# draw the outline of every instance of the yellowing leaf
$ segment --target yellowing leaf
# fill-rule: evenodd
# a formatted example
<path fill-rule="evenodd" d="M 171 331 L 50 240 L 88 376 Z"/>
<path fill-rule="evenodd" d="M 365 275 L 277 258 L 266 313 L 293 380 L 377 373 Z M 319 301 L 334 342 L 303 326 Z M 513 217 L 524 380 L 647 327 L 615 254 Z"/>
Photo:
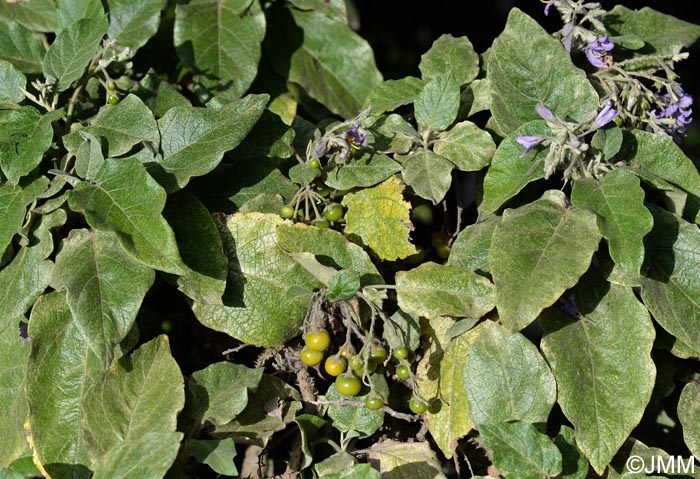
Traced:
<path fill-rule="evenodd" d="M 383 260 L 394 260 L 404 258 L 418 252 L 409 241 L 410 221 L 409 217 L 410 205 L 402 197 L 403 187 L 397 177 L 391 177 L 380 185 L 345 196 L 342 204 L 347 207 L 345 233 L 349 235 L 356 235 Z"/>
<path fill-rule="evenodd" d="M 369 457 L 379 461 L 382 478 L 389 479 L 418 478 L 445 479 L 441 466 L 435 454 L 427 442 L 402 443 L 391 440 L 386 440 L 373 445 L 368 451 Z"/>

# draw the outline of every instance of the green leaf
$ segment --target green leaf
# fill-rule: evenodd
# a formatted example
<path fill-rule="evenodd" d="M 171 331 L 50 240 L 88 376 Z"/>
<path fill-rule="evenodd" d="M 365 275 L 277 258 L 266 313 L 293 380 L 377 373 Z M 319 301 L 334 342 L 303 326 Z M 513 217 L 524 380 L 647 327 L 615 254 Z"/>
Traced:
<path fill-rule="evenodd" d="M 499 144 L 484 178 L 483 187 L 483 198 L 479 206 L 480 213 L 485 214 L 495 213 L 510 199 L 518 194 L 529 183 L 544 177 L 544 162 L 549 150 L 536 147 L 524 155 L 525 150 L 516 140 L 517 136 L 524 135 L 549 135 L 550 131 L 543 120 L 535 120 L 519 127 Z"/>
<path fill-rule="evenodd" d="M 230 99 L 240 98 L 246 91 L 256 76 L 261 55 L 261 43 L 265 35 L 266 27 L 266 19 L 258 0 L 219 0 L 215 2 L 208 0 L 196 0 L 183 4 L 177 4 L 176 9 L 174 31 L 175 46 L 181 61 L 195 73 L 195 81 L 200 83 L 214 95 L 218 95 Z"/>
<path fill-rule="evenodd" d="M 343 23 L 347 23 L 347 7 L 343 0 L 289 0 L 296 8 L 303 10 L 315 10 L 320 12 L 331 18 L 335 19 Z"/>
<path fill-rule="evenodd" d="M 545 479 L 558 475 L 562 470 L 562 457 L 558 449 L 547 436 L 541 433 L 531 424 L 522 422 L 506 423 L 482 423 L 480 433 L 484 443 L 492 452 L 494 465 L 503 476 L 521 479 Z"/>
<path fill-rule="evenodd" d="M 52 214 L 42 217 L 40 224 L 30 236 L 31 246 L 23 246 L 10 263 L 0 270 L 0 317 L 4 320 L 14 320 L 21 317 L 31 306 L 49 284 L 53 264 L 48 258 L 53 251 L 53 240 L 50 229 L 61 226 L 66 221 L 66 213 L 62 209 Z"/>
<path fill-rule="evenodd" d="M 598 96 L 586 77 L 585 72 L 575 67 L 571 61 L 570 54 L 564 49 L 559 40 L 554 38 L 534 20 L 517 8 L 513 8 L 510 12 L 504 32 L 495 40 L 489 51 L 487 66 L 487 73 L 492 93 L 492 101 L 491 110 L 495 121 L 503 132 L 509 133 L 530 120 L 540 119 L 535 108 L 538 103 L 542 104 L 560 118 L 569 118 L 580 121 L 592 112 L 597 110 L 599 101 Z"/>
<path fill-rule="evenodd" d="M 529 423 L 546 423 L 550 411 L 556 399 L 556 386 L 555 379 L 536 347 L 520 333 L 511 334 L 503 327 L 492 321 L 486 321 L 478 328 L 479 334 L 473 341 L 467 360 L 463 362 L 464 390 L 469 407 L 469 414 L 474 425 L 480 428 L 483 424 L 521 421 Z"/>
<path fill-rule="evenodd" d="M 137 159 L 126 158 L 122 159 L 107 159 L 93 182 L 79 182 L 69 196 L 69 205 L 74 211 L 83 212 L 89 224 L 95 229 L 115 232 L 119 241 L 126 252 L 144 264 L 159 270 L 176 274 L 183 273 L 182 264 L 172 230 L 161 215 L 166 195 L 160 186 L 151 178 Z"/>
<path fill-rule="evenodd" d="M 480 318 L 494 307 L 495 303 L 494 286 L 489 280 L 467 269 L 428 262 L 408 271 L 401 271 L 396 274 L 396 284 L 397 302 L 403 311 L 416 316 L 421 316 L 430 319 L 440 316 L 467 317 Z"/>
<path fill-rule="evenodd" d="M 459 107 L 460 99 L 460 93 L 459 86 L 451 73 L 444 73 L 429 81 L 425 86 L 414 102 L 415 114 L 415 118 L 420 128 L 438 131 L 446 130 L 456 119 Z"/>
<path fill-rule="evenodd" d="M 647 256 L 644 264 L 641 297 L 656 321 L 667 331 L 697 355 L 700 355 L 700 325 L 696 319 L 700 316 L 700 252 L 697 246 L 700 242 L 700 232 L 697 226 L 687 222 L 668 212 L 652 205 L 648 205 L 654 217 L 654 227 L 645 240 L 645 244 Z"/>
<path fill-rule="evenodd" d="M 317 288 L 321 285 L 300 266 L 278 245 L 275 233 L 277 226 L 286 223 L 277 214 L 239 213 L 229 217 L 221 229 L 225 252 L 229 259 L 229 275 L 222 305 L 214 305 L 195 302 L 193 309 L 197 317 L 205 326 L 225 333 L 244 342 L 260 346 L 277 347 L 297 335 L 312 293 L 313 288 Z"/>
<path fill-rule="evenodd" d="M 340 474 L 347 469 L 351 468 L 357 464 L 354 456 L 344 451 L 341 451 L 334 454 L 320 462 L 316 463 L 314 466 L 314 470 L 320 477 L 333 474 Z"/>
<path fill-rule="evenodd" d="M 345 190 L 357 187 L 367 187 L 375 185 L 385 180 L 400 170 L 401 166 L 387 155 L 376 153 L 365 153 L 358 158 L 354 158 L 346 164 L 341 166 L 335 171 L 330 171 L 324 183 L 329 187 L 340 190 Z"/>
<path fill-rule="evenodd" d="M 422 90 L 426 82 L 415 77 L 408 76 L 403 78 L 395 80 L 386 80 L 381 83 L 369 93 L 363 105 L 363 109 L 370 107 L 372 115 L 380 115 L 381 113 L 394 111 L 398 107 L 412 103 Z"/>
<path fill-rule="evenodd" d="M 493 236 L 489 259 L 496 289 L 496 303 L 503 325 L 512 332 L 519 331 L 534 321 L 541 310 L 554 303 L 565 291 L 573 286 L 588 268 L 593 254 L 597 249 L 600 240 L 595 215 L 585 210 L 567 207 L 564 193 L 550 189 L 541 199 L 516 209 L 504 211 L 502 223 L 497 226 Z"/>
<path fill-rule="evenodd" d="M 418 319 L 399 309 L 384 322 L 383 336 L 387 343 L 392 349 L 403 348 L 407 348 L 414 351 L 420 346 L 420 327 Z"/>
<path fill-rule="evenodd" d="M 115 39 L 117 45 L 130 48 L 135 52 L 144 45 L 157 32 L 160 21 L 161 12 L 166 4 L 166 0 L 152 0 L 136 2 L 132 0 L 109 0 L 109 24 L 107 32 L 109 38 Z"/>
<path fill-rule="evenodd" d="M 0 450 L 0 467 L 6 467 L 22 455 L 27 448 L 26 434 L 23 425 L 27 418 L 29 410 L 25 394 L 27 363 L 31 348 L 30 343 L 23 340 L 19 335 L 19 322 L 25 317 L 9 317 L 2 315 L 0 319 L 0 442 L 3 446 Z"/>
<path fill-rule="evenodd" d="M 335 20 L 317 11 L 303 11 L 291 9 L 291 19 L 287 13 L 274 21 L 278 24 L 269 28 L 281 34 L 275 36 L 270 43 L 271 50 L 281 63 L 274 66 L 288 81 L 300 85 L 310 97 L 321 103 L 331 111 L 347 119 L 354 117 L 361 108 L 370 92 L 382 81 L 382 77 L 375 64 L 373 52 L 369 44 L 349 28 L 346 23 Z M 281 53 L 291 55 L 288 60 Z"/>
<path fill-rule="evenodd" d="M 56 21 L 55 0 L 29 0 L 31 1 L 11 2 L 0 2 L 0 18 L 9 23 L 16 23 L 30 30 L 41 32 L 53 32 L 55 27 Z"/>
<path fill-rule="evenodd" d="M 43 177 L 34 181 L 25 187 L 5 185 L 0 185 L 0 251 L 4 251 L 6 247 L 10 244 L 15 234 L 21 227 L 25 217 L 27 206 L 31 204 L 39 195 L 45 191 L 48 186 L 48 179 Z"/>
<path fill-rule="evenodd" d="M 64 239 L 52 273 L 51 286 L 57 290 L 65 289 L 67 302 L 73 316 L 75 326 L 83 336 L 87 345 L 98 357 L 102 358 L 106 367 L 112 361 L 114 348 L 125 338 L 132 327 L 144 296 L 153 283 L 155 276 L 153 271 L 132 258 L 126 253 L 112 233 L 82 229 L 71 231 L 68 237 Z"/>
<path fill-rule="evenodd" d="M 88 412 L 82 402 L 85 393 L 98 383 L 103 371 L 102 359 L 92 353 L 75 324 L 65 299 L 64 293 L 54 292 L 40 298 L 33 307 L 29 325 L 32 349 L 28 365 L 26 392 L 30 410 L 30 428 L 34 446 L 34 457 L 51 477 L 69 477 L 77 479 L 90 477 L 88 457 L 80 433 L 80 427 Z"/>
<path fill-rule="evenodd" d="M 469 83 L 475 79 L 479 72 L 479 56 L 474 50 L 473 46 L 467 37 L 454 37 L 448 34 L 443 34 L 434 42 L 429 50 L 421 56 L 421 61 L 419 67 L 423 79 L 430 80 L 437 77 L 446 72 L 450 72 L 459 86 Z"/>
<path fill-rule="evenodd" d="M 372 468 L 370 464 L 355 464 L 345 469 L 341 472 L 319 476 L 319 479 L 380 479 L 380 474 L 377 470 Z"/>
<path fill-rule="evenodd" d="M 453 243 L 451 249 L 447 264 L 451 266 L 459 267 L 469 269 L 483 276 L 490 277 L 490 266 L 488 260 L 488 255 L 491 248 L 492 239 L 495 229 L 501 222 L 502 216 L 492 216 L 481 222 L 469 225 L 461 231 Z"/>
<path fill-rule="evenodd" d="M 201 176 L 213 170 L 223 158 L 223 154 L 239 145 L 259 119 L 268 100 L 269 95 L 249 95 L 238 101 L 229 104 L 219 109 L 211 109 L 191 107 L 179 107 L 170 109 L 158 122 L 161 135 L 161 145 L 162 157 L 155 163 L 148 165 L 150 171 L 168 192 L 174 192 L 184 187 L 193 176 Z"/>
<path fill-rule="evenodd" d="M 615 36 L 633 35 L 645 42 L 651 52 L 658 55 L 678 53 L 684 47 L 691 47 L 700 36 L 700 26 L 682 20 L 659 12 L 647 7 L 637 10 L 632 10 L 622 5 L 617 5 L 602 18 L 603 22 L 610 35 Z"/>
<path fill-rule="evenodd" d="M 359 236 L 364 244 L 370 247 L 379 258 L 386 260 L 402 259 L 418 252 L 409 241 L 409 216 L 410 204 L 403 199 L 403 187 L 397 177 L 391 177 L 384 182 L 377 186 L 346 195 L 341 203 L 347 208 L 345 234 Z"/>
<path fill-rule="evenodd" d="M 98 51 L 101 41 L 107 30 L 107 23 L 103 18 L 98 20 L 90 19 L 81 19 L 71 25 L 60 33 L 48 50 L 43 62 L 43 69 L 45 76 L 56 80 L 58 91 L 65 91 L 76 81 L 82 77 L 85 69 Z"/>
<path fill-rule="evenodd" d="M 327 412 L 328 417 L 332 420 L 333 427 L 342 432 L 355 431 L 359 433 L 361 437 L 368 437 L 375 433 L 384 423 L 384 410 L 371 410 L 365 407 L 352 405 L 348 406 L 330 405 Z M 378 374 L 374 374 L 369 377 L 374 391 L 378 394 L 385 398 L 389 398 L 389 388 L 383 375 Z M 333 383 L 328 389 L 325 399 L 331 401 L 348 400 L 348 397 L 339 394 Z M 350 399 L 356 401 L 363 401 L 370 393 L 369 388 L 364 387 L 360 394 Z"/>
<path fill-rule="evenodd" d="M 439 139 L 435 143 L 434 152 L 448 159 L 461 171 L 477 171 L 489 165 L 496 150 L 496 146 L 490 134 L 468 121 L 464 121 L 456 124 Z"/>
<path fill-rule="evenodd" d="M 575 181 L 570 200 L 578 207 L 587 209 L 596 214 L 599 230 L 608 241 L 610 255 L 615 262 L 624 272 L 635 276 L 639 274 L 644 258 L 643 238 L 653 227 L 653 218 L 644 205 L 645 192 L 640 185 L 639 179 L 629 172 L 621 169 L 617 169 L 608 173 L 599 181 L 592 178 L 587 178 Z"/>
<path fill-rule="evenodd" d="M 391 115 L 379 117 L 375 123 L 368 127 L 374 136 L 374 148 L 379 151 L 403 154 L 408 153 L 420 140 L 420 136 L 411 125 L 398 114 L 389 114 Z"/>
<path fill-rule="evenodd" d="M 442 200 L 452 184 L 452 172 L 454 165 L 445 158 L 429 150 L 422 149 L 409 153 L 406 157 L 401 157 L 402 165 L 402 175 L 405 182 L 412 187 L 415 193 L 420 197 L 431 200 L 435 205 Z"/>
<path fill-rule="evenodd" d="M 314 464 L 313 457 L 313 444 L 323 426 L 327 424 L 326 420 L 318 416 L 310 414 L 302 414 L 294 419 L 294 421 L 298 426 L 301 438 L 301 447 L 303 455 L 302 469 L 308 468 Z"/>
<path fill-rule="evenodd" d="M 557 477 L 563 479 L 586 479 L 589 467 L 588 461 L 577 446 L 574 438 L 575 434 L 574 430 L 566 425 L 562 425 L 558 434 L 554 439 L 554 442 L 562 456 L 562 469 L 561 474 Z"/>
<path fill-rule="evenodd" d="M 285 123 L 277 114 L 270 110 L 271 102 L 263 112 L 260 118 L 246 138 L 236 149 L 232 156 L 235 156 L 236 163 L 246 161 L 249 163 L 254 159 L 256 163 L 263 157 L 270 159 L 283 159 L 290 158 L 294 153 L 294 149 L 292 145 L 296 135 L 295 130 Z"/>
<path fill-rule="evenodd" d="M 104 461 L 103 455 L 108 454 L 114 448 L 136 441 L 148 433 L 175 433 L 177 415 L 184 405 L 184 387 L 182 374 L 170 351 L 169 341 L 166 335 L 161 335 L 141 346 L 130 355 L 113 362 L 106 374 L 90 389 L 85 392 L 83 403 L 85 414 L 81 432 L 88 454 L 96 464 Z"/>
<path fill-rule="evenodd" d="M 26 97 L 22 91 L 26 86 L 26 77 L 20 72 L 8 61 L 0 59 L 0 102 L 19 103 Z"/>
<path fill-rule="evenodd" d="M 39 165 L 43 158 L 44 154 L 50 147 L 53 139 L 53 131 L 51 123 L 64 115 L 63 110 L 56 110 L 42 116 L 32 107 L 26 106 L 8 113 L 5 122 L 0 122 L 0 133 L 9 140 L 3 140 L 0 144 L 0 167 L 7 178 L 12 184 L 17 184 L 22 176 L 27 175 Z"/>
<path fill-rule="evenodd" d="M 233 439 L 229 438 L 220 440 L 199 440 L 191 439 L 188 443 L 191 454 L 198 461 L 209 466 L 213 470 L 219 474 L 227 476 L 234 476 L 238 475 L 238 471 L 233 461 L 237 453 Z"/>
<path fill-rule="evenodd" d="M 8 23 L 0 19 L 0 60 L 9 61 L 19 71 L 26 74 L 42 72 L 42 62 L 46 51 L 39 35 L 28 29 L 20 24 L 11 21 Z"/>
<path fill-rule="evenodd" d="M 457 445 L 458 440 L 469 433 L 473 427 L 470 417 L 470 412 L 465 390 L 464 370 L 473 344 L 482 329 L 478 327 L 448 342 L 444 351 L 444 355 L 439 362 L 439 390 L 440 406 L 438 411 L 434 412 L 429 407 L 428 416 L 429 431 L 447 459 L 452 458 Z"/>
<path fill-rule="evenodd" d="M 228 268 L 228 260 L 224 254 L 222 240 L 211 214 L 201 202 L 194 196 L 186 193 L 169 197 L 164 211 L 164 215 L 173 229 L 180 253 L 186 268 L 185 274 L 177 279 L 178 288 L 193 300 L 215 304 L 221 304 L 221 298 L 225 291 Z"/>
<path fill-rule="evenodd" d="M 466 116 L 470 117 L 475 114 L 482 111 L 490 110 L 492 102 L 492 95 L 488 78 L 481 79 L 478 79 L 469 84 L 462 97 L 463 107 L 465 107 Z M 465 95 L 469 99 L 465 102 Z"/>
<path fill-rule="evenodd" d="M 162 479 L 175 460 L 180 447 L 183 434 L 179 432 L 148 432 L 138 437 L 119 444 L 102 456 L 96 464 L 95 471 L 91 479 Z"/>
<path fill-rule="evenodd" d="M 584 317 L 573 318 L 554 307 L 544 311 L 541 321 L 545 333 L 541 343 L 541 348 L 554 374 L 558 388 L 558 401 L 564 413 L 574 426 L 577 445 L 586 456 L 597 473 L 601 474 L 640 419 L 651 396 L 655 378 L 655 368 L 650 354 L 655 334 L 653 325 L 646 309 L 636 298 L 631 288 L 608 283 L 593 272 L 585 277 L 575 290 L 576 305 Z"/>
<path fill-rule="evenodd" d="M 360 278 L 357 272 L 345 269 L 342 269 L 335 274 L 329 281 L 329 290 L 326 295 L 326 299 L 330 301 L 336 301 L 350 299 L 361 289 Z"/>
<path fill-rule="evenodd" d="M 429 478 L 434 479 L 446 479 L 439 461 L 427 442 L 417 442 L 407 443 L 390 440 L 385 440 L 374 444 L 366 451 L 371 459 L 379 462 L 381 477 L 387 479 Z"/>
<path fill-rule="evenodd" d="M 100 0 L 64 0 L 56 2 L 56 12 L 57 22 L 55 30 L 56 34 L 60 34 L 65 29 L 80 19 L 88 19 L 99 20 L 103 18 L 105 14 L 104 9 Z"/>
<path fill-rule="evenodd" d="M 621 129 L 613 124 L 610 126 L 604 128 L 598 129 L 593 136 L 591 143 L 591 147 L 601 153 L 602 153 L 604 160 L 609 160 L 615 156 L 620 151 L 623 140 L 623 133 Z"/>
<path fill-rule="evenodd" d="M 263 372 L 263 368 L 251 369 L 242 365 L 225 362 L 219 362 L 210 365 L 204 369 L 194 372 L 187 381 L 187 415 L 193 419 L 197 429 L 207 421 L 216 425 L 226 424 L 232 420 L 245 409 L 249 401 L 249 390 L 255 390 L 260 383 Z"/>
<path fill-rule="evenodd" d="M 685 385 L 681 393 L 677 410 L 680 421 L 683 427 L 683 435 L 685 442 L 693 456 L 700 457 L 700 429 L 698 426 L 700 423 L 700 383 L 696 382 L 690 382 Z"/>
<path fill-rule="evenodd" d="M 163 79 L 151 69 L 141 80 L 134 91 L 152 111 L 156 118 L 161 118 L 170 108 L 191 106 L 190 101 L 185 97 L 169 82 Z"/>
<path fill-rule="evenodd" d="M 80 178 L 92 181 L 96 178 L 104 162 L 104 156 L 102 152 L 100 141 L 93 135 L 84 131 L 79 132 L 84 141 L 78 149 L 76 153 L 75 172 Z"/>
<path fill-rule="evenodd" d="M 676 478 L 680 479 L 697 478 L 697 472 L 694 473 L 693 458 L 684 458 L 678 455 L 672 456 L 662 449 L 655 447 L 650 447 L 635 438 L 630 437 L 625 442 L 623 446 L 610 463 L 605 475 L 605 479 L 634 479 L 652 477 L 657 479 Z M 653 470 L 653 476 L 648 476 L 645 471 L 635 472 L 630 471 L 628 464 L 638 467 L 642 465 L 646 470 Z M 629 463 L 627 462 L 634 456 L 638 459 Z"/>
<path fill-rule="evenodd" d="M 160 136 L 157 124 L 152 112 L 142 101 L 139 97 L 129 94 L 116 105 L 106 105 L 102 107 L 94 119 L 90 122 L 90 126 L 72 132 L 64 137 L 64 144 L 69 151 L 76 151 L 84 140 L 80 132 L 87 132 L 98 138 L 105 138 L 107 145 L 107 155 L 111 157 L 121 156 L 127 153 L 136 145 L 143 142 L 154 148 L 159 144 Z"/>

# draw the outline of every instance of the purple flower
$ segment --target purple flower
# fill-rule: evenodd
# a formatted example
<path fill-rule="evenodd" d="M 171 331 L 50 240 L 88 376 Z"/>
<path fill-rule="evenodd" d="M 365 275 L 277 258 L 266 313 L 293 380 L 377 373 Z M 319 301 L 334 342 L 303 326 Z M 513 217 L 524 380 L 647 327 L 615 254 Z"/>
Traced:
<path fill-rule="evenodd" d="M 603 57 L 609 53 L 614 47 L 614 43 L 608 39 L 607 35 L 598 38 L 587 46 L 585 50 L 586 55 L 590 63 L 598 68 L 606 66 L 606 64 L 603 60 Z"/>
<path fill-rule="evenodd" d="M 682 87 L 678 86 L 677 91 L 678 100 L 674 101 L 671 95 L 668 93 L 660 97 L 660 103 L 666 106 L 658 115 L 654 109 L 651 113 L 655 119 L 668 119 L 673 120 L 672 124 L 664 125 L 665 133 L 674 138 L 677 142 L 682 137 L 686 136 L 686 126 L 691 123 L 692 119 L 691 117 L 692 111 L 691 107 L 693 102 L 691 95 L 685 93 Z"/>
<path fill-rule="evenodd" d="M 545 120 L 549 122 L 550 122 L 554 121 L 555 117 L 553 113 L 543 105 L 539 103 L 536 106 L 536 110 L 539 115 Z"/>
<path fill-rule="evenodd" d="M 551 8 L 554 2 L 554 0 L 549 0 L 551 1 L 546 2 L 544 13 L 547 17 L 548 16 L 550 8 Z M 546 0 L 541 0 L 544 1 Z"/>
<path fill-rule="evenodd" d="M 351 150 L 358 150 L 362 147 L 366 147 L 368 143 L 366 132 L 365 133 L 357 122 L 348 130 L 344 134 L 343 139 L 345 144 L 339 156 L 344 159 L 347 157 Z"/>
<path fill-rule="evenodd" d="M 516 137 L 516 142 L 525 148 L 525 151 L 519 157 L 524 157 L 528 153 L 530 149 L 539 144 L 542 140 L 542 138 L 538 136 L 530 136 L 520 135 Z"/>
<path fill-rule="evenodd" d="M 606 125 L 615 119 L 619 115 L 619 111 L 612 108 L 610 100 L 606 100 L 603 108 L 597 116 L 596 119 L 596 124 L 598 127 L 602 127 Z"/>
<path fill-rule="evenodd" d="M 569 294 L 565 296 L 561 296 L 557 302 L 559 307 L 563 312 L 569 316 L 578 318 L 581 314 L 576 303 L 575 297 L 573 293 L 569 293 Z"/>

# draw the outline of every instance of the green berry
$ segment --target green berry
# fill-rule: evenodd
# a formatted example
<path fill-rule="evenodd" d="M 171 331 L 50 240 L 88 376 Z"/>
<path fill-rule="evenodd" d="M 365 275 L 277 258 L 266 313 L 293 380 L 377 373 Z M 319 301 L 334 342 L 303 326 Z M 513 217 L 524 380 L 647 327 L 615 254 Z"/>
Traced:
<path fill-rule="evenodd" d="M 309 168 L 318 169 L 321 167 L 321 164 L 318 158 L 312 158 L 308 163 Z"/>
<path fill-rule="evenodd" d="M 413 395 L 409 401 L 409 409 L 415 414 L 424 414 L 427 410 L 427 404 Z"/>
<path fill-rule="evenodd" d="M 328 221 L 335 222 L 339 221 L 343 215 L 343 209 L 341 205 L 336 203 L 327 206 L 323 214 L 323 215 Z"/>
<path fill-rule="evenodd" d="M 280 211 L 280 215 L 285 218 L 292 218 L 294 215 L 294 210 L 291 206 L 286 205 L 282 207 Z"/>
<path fill-rule="evenodd" d="M 107 98 L 107 103 L 111 105 L 115 105 L 119 102 L 119 98 L 118 96 L 114 94 L 110 94 Z"/>

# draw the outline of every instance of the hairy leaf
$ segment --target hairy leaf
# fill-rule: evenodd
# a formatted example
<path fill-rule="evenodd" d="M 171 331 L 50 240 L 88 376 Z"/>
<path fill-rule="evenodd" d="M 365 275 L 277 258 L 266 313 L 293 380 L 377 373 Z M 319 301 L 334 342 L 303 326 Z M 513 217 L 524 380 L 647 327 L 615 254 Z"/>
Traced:
<path fill-rule="evenodd" d="M 135 51 L 141 47 L 157 32 L 160 21 L 161 12 L 166 4 L 166 0 L 109 0 L 109 16 L 108 37 L 114 39 L 117 45 L 130 48 Z"/>
<path fill-rule="evenodd" d="M 97 461 L 92 479 L 160 479 L 164 476 L 174 461 L 179 450 L 183 434 L 179 432 L 148 432 L 138 437 L 118 444 Z"/>
<path fill-rule="evenodd" d="M 26 74 L 42 72 L 42 62 L 46 51 L 39 35 L 29 29 L 18 23 L 5 21 L 0 18 L 0 60 L 5 60 L 10 62 L 19 71 Z"/>
<path fill-rule="evenodd" d="M 678 415 L 683 427 L 683 435 L 685 442 L 694 457 L 700 457 L 700 429 L 698 426 L 700 423 L 700 383 L 696 382 L 691 382 L 686 384 L 681 393 L 678 405 Z"/>
<path fill-rule="evenodd" d="M 392 479 L 424 478 L 439 479 L 446 479 L 437 457 L 430 447 L 429 443 L 423 442 L 404 443 L 391 440 L 384 440 L 373 445 L 366 451 L 371 458 L 379 461 L 380 471 L 383 478 Z"/>
<path fill-rule="evenodd" d="M 496 150 L 496 146 L 490 134 L 468 121 L 458 123 L 443 135 L 434 145 L 434 152 L 448 159 L 461 171 L 477 171 L 489 165 Z"/>
<path fill-rule="evenodd" d="M 490 277 L 490 266 L 488 262 L 488 256 L 491 246 L 492 238 L 495 230 L 502 220 L 501 216 L 492 216 L 482 222 L 472 224 L 463 229 L 459 234 L 452 245 L 447 264 L 453 266 L 469 269 L 482 275 Z"/>
<path fill-rule="evenodd" d="M 56 12 L 57 22 L 55 31 L 58 35 L 65 29 L 80 19 L 88 19 L 99 20 L 104 16 L 105 12 L 102 4 L 100 0 L 61 0 L 56 2 Z"/>
<path fill-rule="evenodd" d="M 445 158 L 429 150 L 425 150 L 421 149 L 411 153 L 402 158 L 402 175 L 405 182 L 412 187 L 415 193 L 420 197 L 431 200 L 435 205 L 443 200 L 452 183 L 452 172 L 454 165 Z"/>
<path fill-rule="evenodd" d="M 425 81 L 414 77 L 409 76 L 395 80 L 386 80 L 381 83 L 369 93 L 363 105 L 363 108 L 371 107 L 371 111 L 373 115 L 378 115 L 385 112 L 390 112 L 401 106 L 413 103 L 415 99 L 420 93 L 425 85 Z"/>
<path fill-rule="evenodd" d="M 365 407 L 332 405 L 328 407 L 328 416 L 332 421 L 333 427 L 343 432 L 351 431 L 355 431 L 359 433 L 361 437 L 368 437 L 375 433 L 384 423 L 384 411 L 380 410 L 371 410 Z M 374 374 L 369 377 L 373 386 L 373 390 L 383 397 L 388 399 L 389 393 L 389 388 L 383 375 L 378 374 Z M 326 394 L 326 399 L 330 401 L 347 400 L 348 398 L 342 395 L 336 390 L 335 385 L 331 385 Z M 370 393 L 370 389 L 365 387 L 358 395 L 350 399 L 354 400 L 363 401 Z"/>
<path fill-rule="evenodd" d="M 0 102 L 19 103 L 26 97 L 21 90 L 26 88 L 26 77 L 20 72 L 8 61 L 0 59 Z"/>
<path fill-rule="evenodd" d="M 435 41 L 427 52 L 422 55 L 419 67 L 423 79 L 429 80 L 447 72 L 451 72 L 456 82 L 460 86 L 469 83 L 476 78 L 479 72 L 479 57 L 467 37 L 454 37 L 448 34 L 443 34 Z"/>
<path fill-rule="evenodd" d="M 0 2 L 0 18 L 9 23 L 16 23 L 30 30 L 41 32 L 53 32 L 57 21 L 56 16 L 55 0 L 31 0 L 33 1 L 10 2 L 8 1 Z"/>
<path fill-rule="evenodd" d="M 329 187 L 340 190 L 344 190 L 359 187 L 367 187 L 375 185 L 385 180 L 395 173 L 397 173 L 401 168 L 399 164 L 386 155 L 377 153 L 366 153 L 359 157 L 344 165 L 340 166 L 338 170 L 330 172 L 324 182 Z"/>
<path fill-rule="evenodd" d="M 19 186 L 0 185 L 0 251 L 4 251 L 22 225 L 26 212 L 27 206 L 31 204 L 37 197 L 45 191 L 49 183 L 46 178 L 40 178 L 23 187 Z"/>
<path fill-rule="evenodd" d="M 414 102 L 415 117 L 419 127 L 436 131 L 446 130 L 456 119 L 459 107 L 460 97 L 459 86 L 451 73 L 443 73 L 427 83 Z"/>

